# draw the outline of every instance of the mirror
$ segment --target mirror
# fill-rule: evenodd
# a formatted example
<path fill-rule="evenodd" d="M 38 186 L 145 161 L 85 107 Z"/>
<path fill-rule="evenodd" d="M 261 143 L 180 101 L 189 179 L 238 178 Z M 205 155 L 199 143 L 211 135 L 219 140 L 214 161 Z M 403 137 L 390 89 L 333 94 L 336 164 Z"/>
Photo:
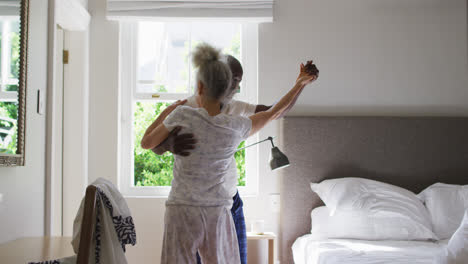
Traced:
<path fill-rule="evenodd" d="M 0 0 L 0 166 L 24 166 L 25 112 L 25 104 L 27 61 L 28 20 L 29 0 Z"/>

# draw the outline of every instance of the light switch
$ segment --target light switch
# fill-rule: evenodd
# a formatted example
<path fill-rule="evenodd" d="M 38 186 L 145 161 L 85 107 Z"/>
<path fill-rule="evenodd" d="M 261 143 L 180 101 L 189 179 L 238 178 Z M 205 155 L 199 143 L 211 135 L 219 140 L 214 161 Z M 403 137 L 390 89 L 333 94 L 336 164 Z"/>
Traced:
<path fill-rule="evenodd" d="M 41 115 L 45 114 L 44 113 L 45 107 L 45 105 L 42 93 L 41 94 L 41 90 L 37 90 L 37 113 Z"/>

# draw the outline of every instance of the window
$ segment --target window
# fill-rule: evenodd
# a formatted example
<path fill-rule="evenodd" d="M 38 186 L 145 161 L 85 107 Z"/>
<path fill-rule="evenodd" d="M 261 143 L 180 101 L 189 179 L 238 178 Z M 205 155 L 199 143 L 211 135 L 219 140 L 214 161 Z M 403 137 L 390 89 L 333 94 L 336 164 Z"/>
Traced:
<path fill-rule="evenodd" d="M 17 99 L 18 95 L 19 57 L 20 44 L 19 25 L 19 17 L 0 16 L 0 153 L 16 154 L 17 118 L 18 103 Z"/>
<path fill-rule="evenodd" d="M 243 25 L 230 23 L 184 22 L 172 22 L 168 23 L 144 21 L 138 22 L 121 22 L 120 42 L 121 46 L 121 164 L 119 182 L 121 190 L 126 196 L 168 196 L 172 177 L 173 155 L 169 153 L 159 156 L 148 150 L 142 149 L 139 143 L 146 129 L 162 110 L 175 100 L 188 98 L 195 92 L 195 71 L 191 63 L 191 52 L 198 43 L 207 42 L 222 49 L 223 53 L 236 57 L 243 64 L 244 72 L 242 84 L 236 99 L 256 103 L 257 98 L 256 67 L 257 28 L 256 24 Z M 245 195 L 257 193 L 257 146 L 238 152 L 235 157 L 237 164 L 239 177 L 238 184 L 240 192 Z M 252 137 L 240 145 L 256 142 L 256 137 Z"/>

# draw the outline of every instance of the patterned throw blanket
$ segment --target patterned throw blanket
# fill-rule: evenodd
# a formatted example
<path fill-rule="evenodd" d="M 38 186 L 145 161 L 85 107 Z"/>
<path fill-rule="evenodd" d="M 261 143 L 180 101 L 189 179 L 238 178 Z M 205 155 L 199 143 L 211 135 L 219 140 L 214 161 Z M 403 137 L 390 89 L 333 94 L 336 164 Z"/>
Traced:
<path fill-rule="evenodd" d="M 136 236 L 135 227 L 128 207 L 123 197 L 113 184 L 109 181 L 99 177 L 93 184 L 97 189 L 96 205 L 97 209 L 92 245 L 94 249 L 94 257 L 90 259 L 90 263 L 97 264 L 105 264 L 109 263 L 116 264 L 127 264 L 124 253 L 128 244 L 136 245 Z M 83 198 L 73 226 L 73 238 L 72 243 L 75 253 L 78 252 L 83 214 L 84 202 Z M 29 264 L 76 264 L 76 255 L 66 258 L 40 262 L 29 262 Z M 116 250 L 115 247 L 119 247 L 123 250 Z"/>
<path fill-rule="evenodd" d="M 131 216 L 124 217 L 121 215 L 114 215 L 114 211 L 112 203 L 106 195 L 101 189 L 97 188 L 97 211 L 102 210 L 102 204 L 108 210 L 109 214 L 112 218 L 112 222 L 114 227 L 117 234 L 118 239 L 124 253 L 126 250 L 125 246 L 128 244 L 135 245 L 136 243 L 136 234 L 134 225 L 133 220 Z M 100 214 L 97 214 L 96 220 L 95 233 L 94 231 L 96 243 L 95 250 L 95 256 L 96 264 L 102 263 L 100 261 L 101 245 L 102 241 L 101 236 L 101 230 L 102 226 Z"/>

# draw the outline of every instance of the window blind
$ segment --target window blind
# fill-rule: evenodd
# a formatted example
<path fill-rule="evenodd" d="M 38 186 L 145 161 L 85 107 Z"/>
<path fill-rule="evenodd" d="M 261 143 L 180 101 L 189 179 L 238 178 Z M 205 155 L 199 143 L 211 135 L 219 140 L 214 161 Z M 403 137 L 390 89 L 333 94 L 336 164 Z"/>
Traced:
<path fill-rule="evenodd" d="M 221 0 L 169 0 L 165 1 L 159 0 L 107 0 L 107 17 L 112 20 L 155 20 L 159 21 L 208 20 L 217 19 L 221 21 L 252 22 L 273 22 L 273 4 L 274 0 L 239 0 L 235 1 Z"/>

